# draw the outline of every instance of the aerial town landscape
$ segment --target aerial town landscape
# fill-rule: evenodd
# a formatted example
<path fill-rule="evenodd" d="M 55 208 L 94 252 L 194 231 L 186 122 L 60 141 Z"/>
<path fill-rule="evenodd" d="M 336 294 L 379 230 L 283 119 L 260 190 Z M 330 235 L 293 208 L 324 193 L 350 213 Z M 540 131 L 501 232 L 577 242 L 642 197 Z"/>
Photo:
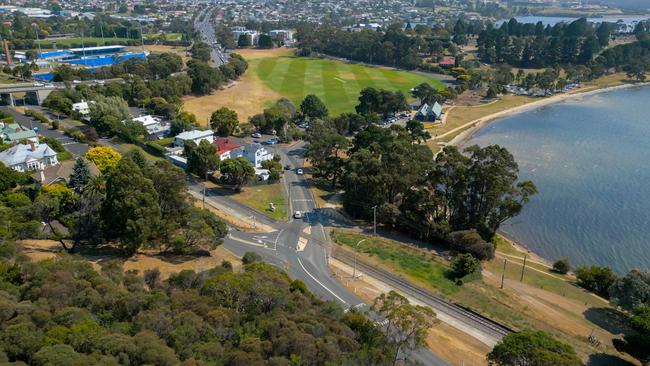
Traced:
<path fill-rule="evenodd" d="M 649 196 L 650 112 L 650 0 L 134 0 L 0 0 L 0 365 L 122 365 L 251 366 L 255 365 L 622 366 L 650 364 L 650 204 Z"/>

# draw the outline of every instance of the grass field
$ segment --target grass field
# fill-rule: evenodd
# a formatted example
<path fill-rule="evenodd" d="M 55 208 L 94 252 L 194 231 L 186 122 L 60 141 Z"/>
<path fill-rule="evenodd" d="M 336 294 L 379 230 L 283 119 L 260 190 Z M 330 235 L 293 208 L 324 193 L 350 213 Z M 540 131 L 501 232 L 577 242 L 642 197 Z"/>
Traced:
<path fill-rule="evenodd" d="M 379 67 L 370 67 L 325 59 L 321 59 L 294 57 L 289 54 L 277 57 L 261 58 L 249 61 L 250 67 L 250 72 L 255 72 L 258 78 L 267 86 L 278 93 L 288 98 L 298 105 L 307 94 L 315 94 L 324 101 L 333 115 L 354 111 L 354 107 L 358 102 L 359 93 L 363 88 L 372 87 L 390 90 L 400 90 L 409 97 L 409 90 L 420 83 L 427 82 L 437 87 L 443 87 L 438 80 L 414 73 Z"/>
<path fill-rule="evenodd" d="M 234 193 L 230 188 L 217 186 L 216 189 L 233 199 L 242 203 L 258 211 L 271 218 L 282 220 L 287 220 L 288 216 L 287 209 L 288 205 L 283 193 L 283 189 L 280 183 L 271 184 L 247 186 L 239 193 Z M 269 210 L 269 202 L 273 202 L 276 209 L 273 212 Z"/>
<path fill-rule="evenodd" d="M 70 38 L 51 40 L 41 40 L 40 42 L 42 48 L 50 48 L 55 42 L 59 46 L 64 46 L 69 47 L 72 45 L 81 45 L 82 41 L 82 37 L 74 37 Z M 105 42 L 108 44 L 126 43 L 130 39 L 124 38 L 110 38 L 106 37 L 103 39 L 100 37 L 84 37 L 83 41 L 86 46 L 89 44 L 93 43 L 99 46 Z"/>
<path fill-rule="evenodd" d="M 427 82 L 439 88 L 443 85 L 436 79 L 410 72 L 381 67 L 371 67 L 346 63 L 333 60 L 293 57 L 293 50 L 282 49 L 272 50 L 237 50 L 249 63 L 249 70 L 236 84 L 207 96 L 183 98 L 185 109 L 196 114 L 199 120 L 203 122 L 215 110 L 223 106 L 233 109 L 238 113 L 241 122 L 246 121 L 248 117 L 258 113 L 281 97 L 286 97 L 298 105 L 307 94 L 314 94 L 323 100 L 332 115 L 337 115 L 344 112 L 353 112 L 361 89 L 369 86 L 391 90 L 401 90 L 408 98 L 410 89 L 420 83 Z"/>

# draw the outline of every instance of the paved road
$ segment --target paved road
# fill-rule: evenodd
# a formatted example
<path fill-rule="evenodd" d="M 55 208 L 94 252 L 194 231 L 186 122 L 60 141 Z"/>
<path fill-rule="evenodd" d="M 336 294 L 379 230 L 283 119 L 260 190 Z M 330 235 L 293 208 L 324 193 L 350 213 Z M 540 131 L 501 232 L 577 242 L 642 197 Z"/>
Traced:
<path fill-rule="evenodd" d="M 286 150 L 276 147 L 271 148 L 282 157 L 282 165 L 289 165 L 291 169 L 285 171 L 283 181 L 289 197 L 289 212 L 301 211 L 307 213 L 300 219 L 291 218 L 287 223 L 273 220 L 260 213 L 238 203 L 228 197 L 220 196 L 208 189 L 206 200 L 208 204 L 215 199 L 221 204 L 250 216 L 276 229 L 270 233 L 246 233 L 232 230 L 224 242 L 225 247 L 240 257 L 250 251 L 260 254 L 268 262 L 284 270 L 293 278 L 300 279 L 320 298 L 337 302 L 347 309 L 354 308 L 368 310 L 362 300 L 338 281 L 328 266 L 328 261 L 331 251 L 330 245 L 323 224 L 329 220 L 316 205 L 308 183 L 304 176 L 296 174 L 296 169 L 303 166 L 303 144 L 298 144 Z M 444 366 L 448 364 L 428 349 L 422 349 L 407 357 L 424 365 Z M 203 188 L 201 184 L 192 184 L 190 189 L 198 191 Z M 367 310 L 368 315 L 375 320 L 380 320 L 377 315 Z"/>
<path fill-rule="evenodd" d="M 215 67 L 228 63 L 229 57 L 225 50 L 219 45 L 216 35 L 215 29 L 216 25 L 213 21 L 212 12 L 215 9 L 208 7 L 198 14 L 193 27 L 201 34 L 201 40 L 211 47 L 211 56 L 212 66 Z"/>
<path fill-rule="evenodd" d="M 46 137 L 55 139 L 61 142 L 67 150 L 71 152 L 76 157 L 83 156 L 88 150 L 88 145 L 78 142 L 66 135 L 62 131 L 51 129 L 49 125 L 45 125 L 10 108 L 2 107 L 3 110 L 11 114 L 17 123 L 24 127 L 32 129 L 36 127 L 38 129 L 38 133 Z"/>

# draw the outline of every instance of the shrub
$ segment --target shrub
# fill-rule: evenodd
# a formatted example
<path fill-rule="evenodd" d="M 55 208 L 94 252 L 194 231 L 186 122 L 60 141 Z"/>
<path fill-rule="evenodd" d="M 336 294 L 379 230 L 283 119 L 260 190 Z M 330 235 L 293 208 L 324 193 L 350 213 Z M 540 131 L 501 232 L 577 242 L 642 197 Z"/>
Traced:
<path fill-rule="evenodd" d="M 157 141 L 149 141 L 144 145 L 152 152 L 159 155 L 164 155 L 166 151 L 165 147 L 161 146 Z"/>
<path fill-rule="evenodd" d="M 24 113 L 25 115 L 33 118 L 44 124 L 50 124 L 50 121 L 46 116 L 39 112 L 37 112 L 33 110 L 27 109 Z"/>
<path fill-rule="evenodd" d="M 563 257 L 554 262 L 553 267 L 552 266 L 553 271 L 561 274 L 565 274 L 569 272 L 571 268 L 570 263 L 568 258 L 564 257 Z"/>
<path fill-rule="evenodd" d="M 452 261 L 451 266 L 451 273 L 453 277 L 459 279 L 464 277 L 475 272 L 480 269 L 480 262 L 470 254 L 460 254 Z"/>
<path fill-rule="evenodd" d="M 52 122 L 52 128 L 56 130 L 58 130 L 60 125 L 59 122 L 60 121 L 54 120 Z"/>
<path fill-rule="evenodd" d="M 575 271 L 577 279 L 577 284 L 582 287 L 603 297 L 608 298 L 609 296 L 608 292 L 611 285 L 616 281 L 617 277 L 609 267 L 600 267 L 596 265 L 593 265 L 589 267 L 578 267 Z"/>
<path fill-rule="evenodd" d="M 245 265 L 261 261 L 262 257 L 258 254 L 253 252 L 246 252 L 243 257 L 241 262 Z"/>
<path fill-rule="evenodd" d="M 493 243 L 487 242 L 484 240 L 476 230 L 466 230 L 462 231 L 452 232 L 448 238 L 448 242 L 452 249 L 462 253 L 468 253 L 472 255 L 477 259 L 482 260 L 489 260 L 494 258 L 495 248 Z"/>

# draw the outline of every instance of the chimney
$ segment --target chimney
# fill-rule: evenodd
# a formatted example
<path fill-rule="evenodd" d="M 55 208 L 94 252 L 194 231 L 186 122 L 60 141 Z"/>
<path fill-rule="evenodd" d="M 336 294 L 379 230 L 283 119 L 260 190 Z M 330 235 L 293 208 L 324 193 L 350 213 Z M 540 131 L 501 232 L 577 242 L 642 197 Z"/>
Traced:
<path fill-rule="evenodd" d="M 9 46 L 7 40 L 3 40 L 4 51 L 6 56 L 6 61 L 8 65 L 10 65 L 12 64 L 11 55 L 9 48 Z"/>
<path fill-rule="evenodd" d="M 33 152 L 37 151 L 36 150 L 36 147 L 34 143 L 35 142 L 30 142 L 31 150 Z"/>

